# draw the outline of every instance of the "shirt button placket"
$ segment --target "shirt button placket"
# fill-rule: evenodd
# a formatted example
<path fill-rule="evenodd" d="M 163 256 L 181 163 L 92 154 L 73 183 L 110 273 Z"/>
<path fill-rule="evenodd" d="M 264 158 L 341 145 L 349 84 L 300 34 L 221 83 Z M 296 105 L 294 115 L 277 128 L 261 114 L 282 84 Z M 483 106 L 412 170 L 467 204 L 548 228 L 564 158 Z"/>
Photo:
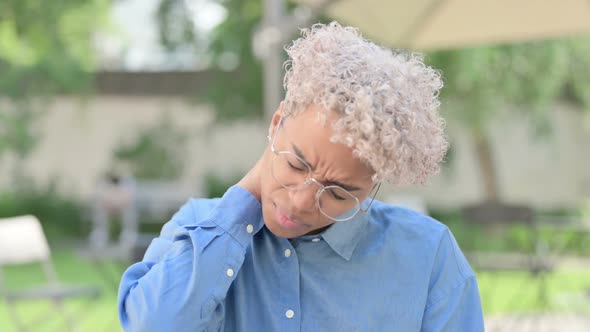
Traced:
<path fill-rule="evenodd" d="M 283 312 L 276 312 L 283 316 L 283 322 L 280 330 L 286 332 L 297 331 L 301 331 L 301 324 L 299 312 L 300 308 L 300 296 L 301 298 L 299 279 L 299 259 L 296 250 L 285 241 L 283 249 L 278 254 L 282 256 L 281 268 L 279 274 L 280 306 Z"/>

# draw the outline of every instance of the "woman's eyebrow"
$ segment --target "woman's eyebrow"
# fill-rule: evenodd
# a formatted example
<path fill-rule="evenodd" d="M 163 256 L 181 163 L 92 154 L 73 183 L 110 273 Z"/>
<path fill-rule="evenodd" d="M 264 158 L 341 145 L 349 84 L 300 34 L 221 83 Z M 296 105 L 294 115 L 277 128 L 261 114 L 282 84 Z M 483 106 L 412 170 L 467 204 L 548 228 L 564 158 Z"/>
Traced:
<path fill-rule="evenodd" d="M 357 191 L 361 189 L 361 188 L 355 186 L 349 185 L 344 184 L 337 181 L 327 181 L 327 184 L 331 185 L 335 185 L 340 187 L 348 191 Z"/>
<path fill-rule="evenodd" d="M 338 181 L 326 181 L 327 186 L 328 185 L 334 185 L 339 186 L 348 191 L 357 191 L 361 189 L 361 188 L 355 186 L 344 184 Z M 315 167 L 308 162 L 305 157 L 302 151 L 293 143 L 292 144 L 292 148 L 296 155 L 309 165 L 312 170 L 316 169 L 315 168 Z"/>
<path fill-rule="evenodd" d="M 311 168 L 313 170 L 316 168 L 310 164 L 306 159 L 302 151 L 293 143 L 292 142 L 292 147 L 296 155 L 308 164 Z"/>

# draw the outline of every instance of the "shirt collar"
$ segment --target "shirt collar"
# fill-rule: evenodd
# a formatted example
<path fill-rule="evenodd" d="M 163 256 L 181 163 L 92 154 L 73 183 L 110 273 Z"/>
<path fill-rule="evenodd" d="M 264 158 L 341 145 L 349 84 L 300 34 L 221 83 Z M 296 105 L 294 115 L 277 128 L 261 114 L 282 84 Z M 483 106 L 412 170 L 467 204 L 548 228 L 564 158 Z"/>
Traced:
<path fill-rule="evenodd" d="M 353 218 L 346 221 L 336 222 L 321 234 L 322 237 L 331 248 L 343 258 L 348 261 L 349 261 L 359 241 L 368 222 L 368 214 L 364 213 L 359 213 Z"/>

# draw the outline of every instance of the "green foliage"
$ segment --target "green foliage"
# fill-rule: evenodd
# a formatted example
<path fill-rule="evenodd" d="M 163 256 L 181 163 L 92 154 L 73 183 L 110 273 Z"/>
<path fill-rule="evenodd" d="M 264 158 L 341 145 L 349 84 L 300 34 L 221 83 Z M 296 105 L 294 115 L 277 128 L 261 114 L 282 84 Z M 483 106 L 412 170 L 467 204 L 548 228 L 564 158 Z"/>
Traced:
<path fill-rule="evenodd" d="M 225 20 L 221 23 L 207 36 L 201 36 L 197 34 L 188 38 L 181 33 L 181 22 L 184 18 L 177 16 L 176 20 L 166 19 L 173 16 L 176 0 L 164 0 L 158 14 L 160 25 L 160 41 L 169 48 L 177 48 L 186 43 L 200 43 L 200 47 L 206 48 L 206 53 L 211 57 L 213 70 L 230 70 L 231 75 L 218 75 L 208 84 L 208 88 L 197 96 L 212 104 L 217 113 L 217 121 L 224 122 L 247 118 L 259 118 L 264 116 L 263 101 L 263 77 L 261 61 L 254 56 L 252 41 L 253 33 L 261 23 L 263 7 L 263 2 L 256 0 L 217 0 L 226 10 L 227 15 Z M 289 2 L 287 10 L 291 11 L 295 5 Z M 237 69 L 232 69 L 234 60 L 237 61 Z"/>
<path fill-rule="evenodd" d="M 590 311 L 590 304 L 587 300 L 588 279 L 590 275 L 588 270 L 583 268 L 571 269 L 561 269 L 549 273 L 542 278 L 536 277 L 525 271 L 514 271 L 498 272 L 476 271 L 484 313 L 488 317 L 495 314 L 509 314 L 528 313 L 535 312 L 542 315 L 550 313 L 566 316 L 574 312 L 585 315 Z M 513 328 L 520 324 L 513 316 L 506 321 L 502 326 L 513 326 L 509 331 L 520 331 Z M 559 323 L 567 325 L 570 321 L 566 318 Z M 544 290 L 545 294 L 540 292 Z"/>
<path fill-rule="evenodd" d="M 580 204 L 579 210 L 579 214 L 582 219 L 584 223 L 590 224 L 590 197 L 585 197 Z"/>
<path fill-rule="evenodd" d="M 569 92 L 572 98 L 582 105 L 586 106 L 586 110 L 590 109 L 590 43 L 588 39 L 578 38 L 569 40 L 569 45 L 571 49 L 569 81 L 567 86 L 570 90 Z"/>
<path fill-rule="evenodd" d="M 5 153 L 14 152 L 21 160 L 31 151 L 39 138 L 34 132 L 35 121 L 44 111 L 43 106 L 47 104 L 47 98 L 59 93 L 86 93 L 90 91 L 93 78 L 92 71 L 94 67 L 92 35 L 96 32 L 98 26 L 104 24 L 108 6 L 110 2 L 106 0 L 58 0 L 52 1 L 30 0 L 2 0 L 0 4 L 0 99 L 5 99 L 11 102 L 0 104 L 0 160 Z M 31 102 L 41 99 L 39 103 Z"/>
<path fill-rule="evenodd" d="M 41 95 L 51 95 L 57 92 L 75 92 L 87 90 L 92 79 L 90 72 L 94 67 L 92 36 L 98 25 L 104 23 L 108 0 L 68 0 L 50 1 L 28 0 L 5 0 L 0 3 L 0 73 L 0 95 L 16 98 Z"/>
<path fill-rule="evenodd" d="M 40 117 L 40 112 L 30 107 L 24 102 L 16 104 L 14 109 L 0 109 L 0 157 L 6 152 L 14 152 L 19 158 L 24 158 L 32 151 L 38 140 L 38 136 L 34 130 L 35 121 Z"/>
<path fill-rule="evenodd" d="M 590 106 L 587 88 L 590 84 L 590 52 L 587 38 L 571 38 L 558 40 L 538 41 L 515 44 L 451 50 L 434 52 L 428 55 L 427 60 L 430 65 L 442 71 L 446 86 L 442 91 L 442 98 L 457 101 L 448 111 L 459 118 L 469 127 L 476 131 L 481 132 L 492 117 L 499 112 L 513 106 L 531 116 L 538 129 L 547 129 L 547 113 L 554 102 L 564 96 L 564 92 L 568 86 L 572 96 L 586 107 Z"/>
<path fill-rule="evenodd" d="M 156 13 L 159 24 L 159 36 L 161 45 L 170 50 L 174 50 L 187 44 L 190 44 L 196 41 L 196 37 L 193 29 L 193 25 L 189 18 L 187 8 L 184 0 L 161 0 L 157 13 Z"/>
<path fill-rule="evenodd" d="M 515 44 L 440 51 L 431 53 L 427 58 L 429 64 L 442 71 L 445 83 L 441 96 L 446 105 L 443 109 L 448 115 L 461 121 L 472 137 L 483 184 L 485 201 L 500 201 L 492 146 L 488 134 L 490 120 L 500 113 L 518 111 L 525 115 L 525 119 L 532 123 L 536 134 L 546 134 L 551 132 L 551 121 L 548 115 L 556 101 L 565 97 L 578 102 L 586 109 L 590 109 L 590 67 L 589 38 L 577 38 L 530 42 Z"/>
<path fill-rule="evenodd" d="M 224 121 L 243 118 L 260 117 L 264 116 L 263 103 L 263 90 L 262 67 L 260 61 L 255 58 L 253 51 L 252 36 L 261 19 L 262 13 L 262 1 L 238 0 L 240 1 L 227 1 L 223 3 L 227 11 L 227 19 L 214 29 L 211 36 L 210 53 L 217 68 L 224 67 L 223 61 L 229 56 L 237 56 L 240 65 L 231 79 L 216 78 L 211 84 L 203 97 L 214 105 L 218 113 L 217 120 Z"/>
<path fill-rule="evenodd" d="M 55 181 L 46 186 L 40 186 L 29 183 L 28 185 L 13 191 L 0 192 L 0 218 L 5 217 L 10 217 L 29 214 L 35 215 L 41 222 L 48 236 L 55 234 L 62 236 L 79 236 L 83 233 L 85 218 L 85 208 L 81 201 L 65 196 L 58 191 Z"/>
<path fill-rule="evenodd" d="M 501 228 L 485 228 L 480 225 L 467 222 L 458 210 L 450 211 L 434 211 L 429 215 L 448 226 L 451 230 L 461 248 L 465 251 L 496 252 L 532 252 L 536 249 L 533 244 L 535 240 L 533 231 L 527 226 L 520 224 L 508 226 Z M 557 230 L 545 227 L 541 224 L 538 229 L 538 240 L 550 250 L 554 250 L 560 254 L 590 256 L 590 246 L 587 242 L 587 234 L 573 229 L 563 229 Z M 567 219 L 574 215 L 574 211 L 561 211 L 559 215 Z M 547 215 L 548 211 L 538 211 L 539 214 Z"/>
<path fill-rule="evenodd" d="M 228 178 L 219 176 L 213 173 L 208 173 L 205 177 L 206 194 L 208 198 L 213 198 L 222 197 L 227 190 L 232 186 L 239 182 L 242 176 L 237 174 Z"/>
<path fill-rule="evenodd" d="M 174 179 L 181 175 L 185 165 L 184 159 L 186 148 L 187 134 L 175 127 L 169 118 L 165 117 L 156 125 L 140 131 L 135 141 L 130 144 L 123 144 L 116 149 L 114 153 L 115 163 L 121 163 L 129 166 L 134 176 L 139 179 Z"/>

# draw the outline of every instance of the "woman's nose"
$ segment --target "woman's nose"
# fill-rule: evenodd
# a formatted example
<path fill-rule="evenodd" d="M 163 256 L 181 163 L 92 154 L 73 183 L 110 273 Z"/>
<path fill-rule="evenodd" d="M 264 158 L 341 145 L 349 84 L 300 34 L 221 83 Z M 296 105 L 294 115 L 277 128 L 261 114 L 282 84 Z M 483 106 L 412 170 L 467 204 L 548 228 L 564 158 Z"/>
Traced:
<path fill-rule="evenodd" d="M 310 212 L 314 211 L 317 207 L 316 198 L 318 188 L 312 184 L 304 187 L 304 188 L 297 190 L 290 190 L 290 198 L 293 205 L 297 210 L 299 212 Z"/>

